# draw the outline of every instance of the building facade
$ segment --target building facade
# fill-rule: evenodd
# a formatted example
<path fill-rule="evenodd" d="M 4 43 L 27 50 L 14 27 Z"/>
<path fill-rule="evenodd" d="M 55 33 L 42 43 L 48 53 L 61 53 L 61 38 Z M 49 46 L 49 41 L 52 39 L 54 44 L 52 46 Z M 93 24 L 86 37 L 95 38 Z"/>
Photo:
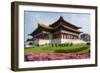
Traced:
<path fill-rule="evenodd" d="M 90 35 L 86 33 L 84 33 L 80 35 L 80 39 L 85 41 L 89 43 L 91 38 L 90 39 Z"/>
<path fill-rule="evenodd" d="M 79 27 L 65 20 L 64 19 L 61 15 L 60 17 L 57 21 L 52 24 L 48 25 L 42 24 L 38 24 L 38 27 L 30 34 L 33 38 L 32 37 L 33 41 L 33 44 L 36 44 L 34 45 L 39 44 L 39 45 L 46 44 L 54 44 L 69 43 L 87 43 L 81 40 L 80 39 L 80 33 L 83 33 L 78 30 L 82 28 L 80 27 Z"/>

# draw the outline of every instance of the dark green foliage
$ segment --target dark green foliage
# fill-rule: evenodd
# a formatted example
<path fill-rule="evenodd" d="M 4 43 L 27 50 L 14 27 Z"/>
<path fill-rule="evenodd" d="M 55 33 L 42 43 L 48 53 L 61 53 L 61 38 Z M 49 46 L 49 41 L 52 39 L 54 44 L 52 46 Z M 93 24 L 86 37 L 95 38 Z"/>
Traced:
<path fill-rule="evenodd" d="M 90 53 L 90 49 L 89 48 L 88 53 Z"/>
<path fill-rule="evenodd" d="M 37 44 L 37 47 L 39 47 L 39 44 Z"/>
<path fill-rule="evenodd" d="M 29 45 L 33 45 L 34 44 L 30 42 Z"/>
<path fill-rule="evenodd" d="M 55 47 L 57 47 L 57 44 L 55 44 Z"/>
<path fill-rule="evenodd" d="M 54 44 L 52 44 L 52 47 L 54 47 Z"/>
<path fill-rule="evenodd" d="M 58 49 L 53 52 L 57 53 L 69 53 L 80 52 L 80 51 L 88 49 L 88 47 L 80 47 L 80 48 L 68 49 Z"/>
<path fill-rule="evenodd" d="M 65 44 L 58 44 L 58 46 L 62 47 L 69 46 L 69 44 L 67 43 L 63 43 Z"/>
<path fill-rule="evenodd" d="M 90 43 L 87 43 L 87 45 L 90 45 Z"/>
<path fill-rule="evenodd" d="M 68 46 L 70 44 L 67 43 L 64 45 Z"/>
<path fill-rule="evenodd" d="M 70 46 L 73 46 L 73 43 L 70 43 Z"/>
<path fill-rule="evenodd" d="M 73 43 L 63 43 L 61 44 L 52 44 L 52 47 L 60 47 L 58 46 L 62 47 L 71 46 L 73 46 Z"/>

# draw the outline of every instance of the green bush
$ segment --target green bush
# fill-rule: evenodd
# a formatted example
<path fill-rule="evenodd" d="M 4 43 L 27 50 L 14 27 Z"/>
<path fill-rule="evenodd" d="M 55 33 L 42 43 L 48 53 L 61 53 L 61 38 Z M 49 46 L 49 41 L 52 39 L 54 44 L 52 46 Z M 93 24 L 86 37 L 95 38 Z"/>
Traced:
<path fill-rule="evenodd" d="M 88 53 L 90 53 L 90 49 L 89 48 Z"/>
<path fill-rule="evenodd" d="M 29 45 L 33 45 L 32 41 L 31 43 L 30 41 Z"/>
<path fill-rule="evenodd" d="M 58 46 L 62 46 L 62 44 L 58 44 Z"/>
<path fill-rule="evenodd" d="M 39 47 L 39 44 L 37 44 L 37 47 Z"/>
<path fill-rule="evenodd" d="M 58 44 L 59 47 L 61 44 Z"/>
<path fill-rule="evenodd" d="M 68 46 L 73 46 L 73 43 L 63 43 L 61 44 L 57 44 L 53 45 L 56 47 L 59 46 L 63 47 Z"/>
<path fill-rule="evenodd" d="M 64 45 L 69 46 L 69 44 L 67 43 Z"/>
<path fill-rule="evenodd" d="M 79 52 L 83 50 L 85 50 L 89 48 L 87 47 L 80 47 L 80 48 L 68 49 L 57 49 L 53 52 L 58 53 L 68 53 Z"/>
<path fill-rule="evenodd" d="M 70 43 L 70 46 L 73 46 L 73 43 Z"/>
<path fill-rule="evenodd" d="M 57 47 L 57 44 L 55 44 L 55 47 Z"/>
<path fill-rule="evenodd" d="M 85 43 L 88 45 L 90 45 L 90 43 Z"/>
<path fill-rule="evenodd" d="M 54 47 L 54 44 L 52 44 L 52 47 Z"/>

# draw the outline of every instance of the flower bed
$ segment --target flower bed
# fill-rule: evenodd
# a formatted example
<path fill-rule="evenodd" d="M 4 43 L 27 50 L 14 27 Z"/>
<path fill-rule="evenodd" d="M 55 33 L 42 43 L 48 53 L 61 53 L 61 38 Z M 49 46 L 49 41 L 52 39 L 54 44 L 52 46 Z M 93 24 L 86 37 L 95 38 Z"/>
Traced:
<path fill-rule="evenodd" d="M 63 60 L 76 59 L 85 59 L 90 58 L 90 54 L 88 53 L 82 53 L 78 54 L 80 53 L 74 54 L 75 53 L 71 54 L 70 53 L 68 54 L 42 54 L 44 53 L 40 54 L 36 54 L 31 53 L 27 54 L 25 56 L 25 61 L 44 61 L 57 60 Z"/>

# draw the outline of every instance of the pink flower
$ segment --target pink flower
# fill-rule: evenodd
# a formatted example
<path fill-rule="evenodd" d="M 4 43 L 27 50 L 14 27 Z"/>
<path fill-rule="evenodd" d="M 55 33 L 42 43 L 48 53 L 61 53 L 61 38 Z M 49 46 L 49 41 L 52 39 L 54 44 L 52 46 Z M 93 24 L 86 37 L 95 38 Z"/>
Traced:
<path fill-rule="evenodd" d="M 67 54 L 42 54 L 44 53 L 40 54 L 36 54 L 31 53 L 27 54 L 26 55 L 26 60 L 31 61 L 44 61 L 57 60 L 62 60 L 67 59 L 65 60 L 74 59 L 83 59 L 90 58 L 90 54 L 88 53 L 74 54 L 69 54 L 71 53 Z"/>

